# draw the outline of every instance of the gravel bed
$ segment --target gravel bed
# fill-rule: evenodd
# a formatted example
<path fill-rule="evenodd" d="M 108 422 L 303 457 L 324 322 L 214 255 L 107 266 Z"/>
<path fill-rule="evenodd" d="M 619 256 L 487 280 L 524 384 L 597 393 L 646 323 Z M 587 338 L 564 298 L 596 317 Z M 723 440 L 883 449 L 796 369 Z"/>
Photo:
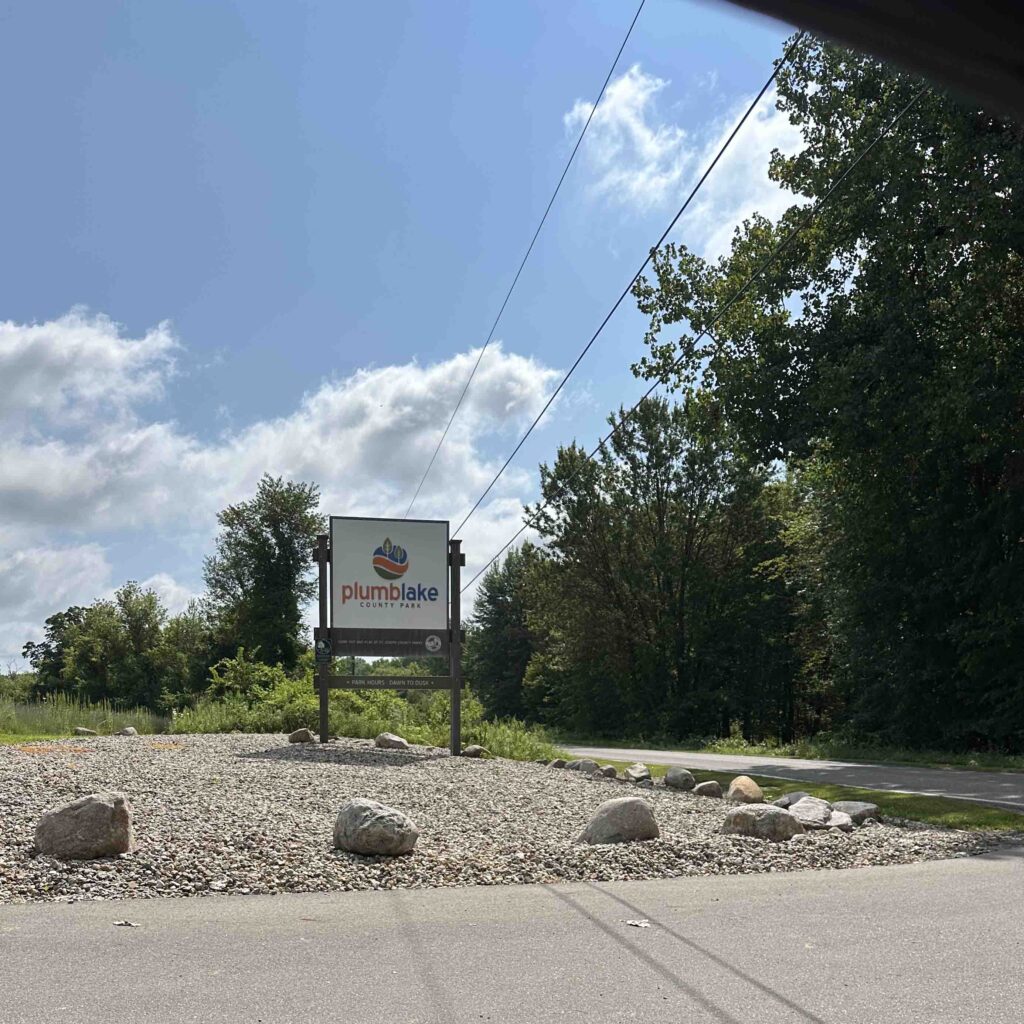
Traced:
<path fill-rule="evenodd" d="M 450 758 L 444 750 L 414 746 L 409 752 L 377 750 L 370 741 L 340 740 L 328 746 L 289 744 L 283 735 L 101 737 L 0 748 L 0 903 L 244 893 L 271 893 L 594 880 L 621 880 L 892 864 L 978 854 L 1002 843 L 999 834 L 960 832 L 897 822 L 842 835 L 812 833 L 782 844 L 717 834 L 729 804 L 662 788 L 639 791 L 626 784 L 528 763 Z M 66 863 L 33 853 L 33 831 L 40 814 L 87 793 L 105 789 L 125 792 L 134 810 L 136 850 L 116 858 Z M 340 804 L 354 796 L 370 797 L 408 813 L 421 831 L 413 854 L 393 859 L 362 857 L 333 850 L 332 827 Z M 657 841 L 590 848 L 573 842 L 603 800 L 635 792 L 652 802 L 662 835 Z"/>

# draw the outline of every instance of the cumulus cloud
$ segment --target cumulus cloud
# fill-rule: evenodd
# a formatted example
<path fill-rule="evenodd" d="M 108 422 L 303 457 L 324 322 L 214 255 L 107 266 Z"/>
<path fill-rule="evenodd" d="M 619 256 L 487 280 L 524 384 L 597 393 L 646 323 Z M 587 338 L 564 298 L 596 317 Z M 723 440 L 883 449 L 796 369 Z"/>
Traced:
<path fill-rule="evenodd" d="M 661 115 L 658 100 L 667 97 L 671 81 L 645 73 L 637 64 L 611 83 L 588 131 L 585 153 L 592 180 L 590 190 L 593 198 L 641 213 L 679 205 L 707 167 L 750 103 L 746 96 L 732 106 L 724 117 L 712 118 L 689 132 Z M 790 154 L 802 148 L 801 134 L 776 107 L 774 90 L 768 92 L 735 138 L 675 231 L 694 250 L 712 259 L 726 251 L 736 225 L 755 211 L 774 218 L 795 200 L 767 177 L 767 170 L 773 148 Z M 564 117 L 567 128 L 578 132 L 593 106 L 579 100 Z"/>
<path fill-rule="evenodd" d="M 30 413 L 52 423 L 73 418 L 75 422 L 102 409 L 107 415 L 119 415 L 141 401 L 158 397 L 173 366 L 173 352 L 178 345 L 167 324 L 163 322 L 138 339 L 123 338 L 118 325 L 109 318 L 76 309 L 56 320 L 38 324 L 20 324 L 9 321 L 0 322 L 0 378 L 5 389 L 1 414 L 5 427 L 22 423 Z"/>
<path fill-rule="evenodd" d="M 0 639 L 0 656 L 6 657 L 37 633 L 43 618 L 69 603 L 92 600 L 115 584 L 98 537 L 110 538 L 134 529 L 158 529 L 164 539 L 199 553 L 210 544 L 218 509 L 251 495 L 263 472 L 320 483 L 324 512 L 402 516 L 478 352 L 473 349 L 432 365 L 406 364 L 364 368 L 346 377 L 325 381 L 298 401 L 292 412 L 207 438 L 183 431 L 176 423 L 145 416 L 147 402 L 165 391 L 174 367 L 170 355 L 178 345 L 166 324 L 132 340 L 107 318 L 74 313 L 45 324 L 4 324 L 0 337 L 0 368 L 15 368 L 28 392 L 15 404 L 0 406 L 0 608 L 7 624 Z M 414 510 L 415 516 L 457 519 L 487 485 L 499 464 L 482 450 L 488 436 L 509 441 L 536 415 L 557 377 L 556 370 L 491 344 Z M 517 527 L 521 498 L 534 475 L 523 467 L 507 472 L 466 532 L 467 549 L 479 560 Z M 143 584 L 154 588 L 174 612 L 195 595 L 162 565 Z M 42 400 L 44 380 L 57 390 L 62 411 L 59 421 Z M 85 362 L 95 359 L 103 374 L 57 355 L 66 345 Z M 53 588 L 54 558 L 65 564 L 67 586 Z M 43 573 L 29 574 L 27 558 L 44 565 Z M 46 545 L 53 535 L 69 542 L 64 548 Z"/>

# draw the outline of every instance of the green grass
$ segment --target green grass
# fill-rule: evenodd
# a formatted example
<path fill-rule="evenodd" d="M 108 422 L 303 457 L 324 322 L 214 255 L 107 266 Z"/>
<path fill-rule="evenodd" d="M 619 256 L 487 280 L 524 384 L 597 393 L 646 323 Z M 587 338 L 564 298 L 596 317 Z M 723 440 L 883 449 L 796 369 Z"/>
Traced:
<path fill-rule="evenodd" d="M 800 790 L 829 801 L 850 800 L 866 801 L 877 804 L 883 816 L 896 816 L 945 827 L 967 830 L 1024 831 L 1024 814 L 949 798 L 890 792 L 827 784 L 819 784 L 776 779 L 762 776 L 751 776 L 763 790 L 766 801 L 770 802 L 787 792 Z M 690 770 L 698 782 L 718 780 L 724 793 L 737 773 L 720 773 Z M 668 766 L 647 763 L 653 777 L 661 777 L 667 772 Z M 621 771 L 631 763 L 626 761 L 608 761 Z"/>
<path fill-rule="evenodd" d="M 86 727 L 102 734 L 110 734 L 128 726 L 134 726 L 139 733 L 156 733 L 164 730 L 166 720 L 148 711 L 141 709 L 119 710 L 108 702 L 82 703 L 58 696 L 44 702 L 20 702 L 0 700 L 0 735 L 19 737 L 50 737 L 71 736 L 76 726 Z"/>
<path fill-rule="evenodd" d="M 30 742 L 43 741 L 64 738 L 66 737 L 50 734 L 18 734 L 6 732 L 0 732 L 0 746 L 5 745 L 12 745 Z"/>
<path fill-rule="evenodd" d="M 680 739 L 662 736 L 637 738 L 630 740 L 608 740 L 603 738 L 558 736 L 559 741 L 567 744 L 624 748 L 644 748 L 765 757 L 786 757 L 914 765 L 941 768 L 949 767 L 985 771 L 1011 771 L 1024 772 L 1024 756 L 994 752 L 970 753 L 928 749 L 918 750 L 823 734 L 786 744 L 766 742 L 749 742 L 735 736 L 725 738 L 689 737 Z"/>

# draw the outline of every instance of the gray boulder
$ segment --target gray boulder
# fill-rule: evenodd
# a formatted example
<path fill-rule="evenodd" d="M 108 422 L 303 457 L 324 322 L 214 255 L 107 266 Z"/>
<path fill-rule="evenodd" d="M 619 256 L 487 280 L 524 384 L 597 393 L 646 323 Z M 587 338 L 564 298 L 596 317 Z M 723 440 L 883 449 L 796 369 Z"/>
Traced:
<path fill-rule="evenodd" d="M 124 728 L 123 728 L 116 733 L 116 735 L 121 736 L 137 736 L 138 734 L 137 730 L 133 727 L 129 726 Z"/>
<path fill-rule="evenodd" d="M 384 749 L 388 749 L 409 750 L 409 744 L 405 739 L 395 734 L 387 732 L 383 732 L 376 737 L 374 741 L 376 747 Z"/>
<path fill-rule="evenodd" d="M 776 842 L 786 841 L 804 832 L 803 825 L 790 811 L 767 804 L 749 804 L 736 807 L 729 811 L 721 828 L 721 833 L 725 835 L 740 835 L 758 838 Z"/>
<path fill-rule="evenodd" d="M 349 800 L 340 810 L 333 831 L 334 846 L 339 849 L 363 855 L 380 855 L 393 856 L 408 853 L 414 848 L 419 835 L 417 827 L 404 813 L 375 801 L 361 798 Z"/>
<path fill-rule="evenodd" d="M 74 731 L 74 735 L 81 736 L 95 736 L 99 734 L 96 731 L 85 727 L 75 727 Z"/>
<path fill-rule="evenodd" d="M 652 778 L 644 778 L 634 783 L 636 788 L 647 789 L 654 789 L 654 783 Z"/>
<path fill-rule="evenodd" d="M 763 792 L 758 784 L 752 779 L 744 775 L 732 779 L 727 795 L 727 799 L 734 801 L 746 803 L 764 803 Z"/>
<path fill-rule="evenodd" d="M 804 791 L 796 791 L 785 794 L 772 802 L 774 805 L 785 809 L 789 808 L 800 800 L 811 795 Z"/>
<path fill-rule="evenodd" d="M 693 776 L 687 769 L 677 766 L 673 766 L 668 769 L 664 778 L 664 783 L 666 787 L 682 790 L 692 790 L 696 784 Z"/>
<path fill-rule="evenodd" d="M 599 770 L 601 774 L 608 778 L 615 779 L 617 776 L 617 770 L 614 765 L 609 764 L 600 767 Z"/>
<path fill-rule="evenodd" d="M 624 774 L 628 781 L 637 782 L 651 778 L 651 774 L 647 766 L 640 762 L 637 762 L 625 769 Z"/>
<path fill-rule="evenodd" d="M 462 749 L 461 756 L 469 758 L 481 758 L 489 756 L 489 751 L 480 745 L 476 744 L 471 744 Z"/>
<path fill-rule="evenodd" d="M 721 799 L 723 794 L 720 783 L 716 780 L 709 780 L 695 785 L 693 792 L 696 795 L 712 798 Z"/>
<path fill-rule="evenodd" d="M 306 728 L 300 728 L 289 735 L 287 740 L 291 743 L 312 743 L 316 741 L 316 737 L 310 729 Z"/>
<path fill-rule="evenodd" d="M 791 805 L 788 809 L 805 827 L 815 829 L 828 827 L 833 811 L 831 804 L 824 800 L 811 796 L 807 796 Z"/>
<path fill-rule="evenodd" d="M 589 759 L 569 760 L 564 767 L 568 770 L 578 771 L 589 775 L 599 770 L 597 763 Z"/>
<path fill-rule="evenodd" d="M 870 802 L 854 801 L 837 801 L 832 805 L 834 810 L 843 812 L 849 815 L 855 825 L 861 825 L 868 819 L 882 820 L 882 816 L 878 806 Z"/>
<path fill-rule="evenodd" d="M 660 832 L 650 804 L 640 797 L 621 797 L 606 801 L 598 807 L 590 822 L 578 838 L 576 842 L 596 845 L 648 840 L 658 838 Z"/>
<path fill-rule="evenodd" d="M 63 807 L 45 813 L 38 823 L 35 832 L 35 845 L 40 853 L 68 860 L 80 860 L 114 856 L 131 850 L 133 838 L 131 809 L 122 793 L 97 793 L 82 797 Z"/>
<path fill-rule="evenodd" d="M 853 830 L 853 822 L 849 814 L 845 812 L 837 810 L 833 810 L 828 822 L 829 831 L 836 831 L 849 832 Z"/>
<path fill-rule="evenodd" d="M 566 760 L 561 758 L 556 758 L 548 762 L 548 767 L 560 769 L 564 769 L 567 764 Z"/>

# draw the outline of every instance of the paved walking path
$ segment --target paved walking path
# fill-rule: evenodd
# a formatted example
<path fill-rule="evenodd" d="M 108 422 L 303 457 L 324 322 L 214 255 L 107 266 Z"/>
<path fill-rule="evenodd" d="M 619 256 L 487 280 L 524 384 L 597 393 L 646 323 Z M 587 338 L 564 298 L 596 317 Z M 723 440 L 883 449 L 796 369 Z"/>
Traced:
<path fill-rule="evenodd" d="M 632 748 L 626 749 L 576 745 L 563 748 L 579 756 L 602 760 L 638 760 L 655 764 L 673 764 L 701 770 L 721 772 L 740 772 L 796 781 L 836 784 L 891 791 L 943 796 L 1003 807 L 1024 813 L 1024 772 L 984 772 L 967 770 L 774 757 L 714 754 Z"/>
<path fill-rule="evenodd" d="M 1024 995 L 1019 895 L 1024 889 L 1024 855 L 1019 848 L 988 856 L 894 867 L 636 882 L 249 897 L 230 896 L 0 907 L 0 1018 L 7 1024 L 102 1024 L 126 1020 L 136 1024 L 282 1024 L 320 1020 L 360 1024 L 600 1024 L 624 1021 L 670 1024 L 1019 1024 Z M 632 927 L 628 920 L 648 920 L 650 928 Z"/>

